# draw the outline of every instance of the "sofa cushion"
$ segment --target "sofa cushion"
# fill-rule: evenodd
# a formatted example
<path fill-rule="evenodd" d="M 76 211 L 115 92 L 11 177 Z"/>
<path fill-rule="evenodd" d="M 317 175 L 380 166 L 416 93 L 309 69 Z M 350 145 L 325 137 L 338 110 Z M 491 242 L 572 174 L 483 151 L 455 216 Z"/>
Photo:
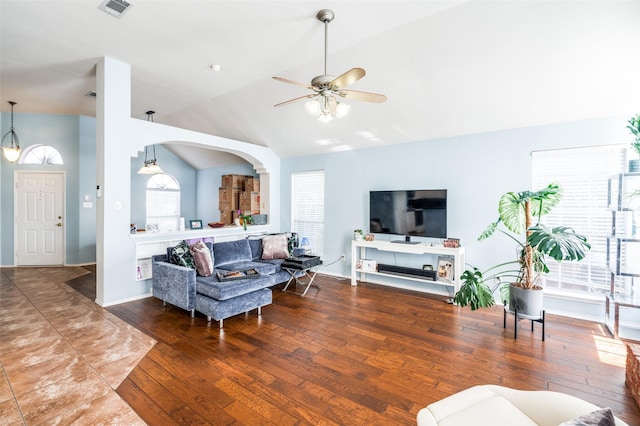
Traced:
<path fill-rule="evenodd" d="M 262 239 L 260 238 L 249 238 L 248 241 L 250 246 L 251 252 L 251 256 L 252 260 L 256 260 L 261 258 L 262 254 Z"/>
<path fill-rule="evenodd" d="M 196 296 L 195 305 L 196 310 L 210 317 L 215 320 L 225 319 L 231 316 L 246 312 L 272 303 L 272 289 L 264 288 L 227 300 L 218 300 L 199 294 Z"/>
<path fill-rule="evenodd" d="M 563 423 L 559 426 L 615 426 L 615 420 L 611 408 L 603 408 L 578 417 L 572 420 Z"/>
<path fill-rule="evenodd" d="M 261 259 L 268 260 L 279 259 L 283 259 L 289 257 L 288 244 L 288 239 L 286 234 L 278 234 L 274 235 L 270 235 L 262 237 L 262 254 Z"/>
<path fill-rule="evenodd" d="M 185 241 L 181 241 L 181 242 L 171 249 L 171 257 L 172 263 L 182 266 L 190 268 L 195 269 L 195 263 L 193 258 L 189 250 L 189 245 Z"/>
<path fill-rule="evenodd" d="M 257 278 L 253 279 L 246 279 L 220 282 L 215 273 L 208 277 L 196 277 L 196 292 L 218 300 L 226 300 L 273 285 L 273 278 L 267 275 L 261 275 Z"/>
<path fill-rule="evenodd" d="M 437 409 L 432 406 L 429 407 L 437 420 L 438 426 L 456 426 L 463 425 L 486 426 L 511 426 L 515 425 L 524 426 L 537 426 L 537 423 L 527 416 L 514 405 L 504 397 L 498 396 L 494 396 L 490 398 L 468 406 L 461 410 L 444 416 L 440 416 Z"/>
<path fill-rule="evenodd" d="M 198 275 L 206 277 L 211 275 L 213 271 L 213 262 L 210 249 L 201 240 L 189 246 L 189 250 L 194 260 L 195 265 L 196 269 Z"/>
<path fill-rule="evenodd" d="M 248 240 L 244 239 L 237 240 L 215 243 L 213 244 L 214 264 L 215 268 L 229 264 L 245 261 L 251 261 L 251 249 Z"/>

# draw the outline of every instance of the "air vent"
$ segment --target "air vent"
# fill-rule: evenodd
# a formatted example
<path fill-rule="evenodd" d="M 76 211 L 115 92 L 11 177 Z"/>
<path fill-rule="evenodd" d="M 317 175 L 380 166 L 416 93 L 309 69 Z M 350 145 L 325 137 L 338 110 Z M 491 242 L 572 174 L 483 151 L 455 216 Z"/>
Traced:
<path fill-rule="evenodd" d="M 108 13 L 113 16 L 117 17 L 121 17 L 121 15 L 125 13 L 132 5 L 132 4 L 124 0 L 105 0 L 98 8 Z"/>

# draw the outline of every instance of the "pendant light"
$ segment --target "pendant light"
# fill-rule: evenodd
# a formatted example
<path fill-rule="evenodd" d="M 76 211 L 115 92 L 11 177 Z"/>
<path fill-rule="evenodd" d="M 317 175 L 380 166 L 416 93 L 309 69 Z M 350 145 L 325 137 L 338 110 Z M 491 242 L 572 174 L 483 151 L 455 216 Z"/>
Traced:
<path fill-rule="evenodd" d="M 13 109 L 16 102 L 12 101 L 7 102 L 11 105 L 11 122 L 10 129 L 2 138 L 0 142 L 0 146 L 4 153 L 5 158 L 11 163 L 15 162 L 20 157 L 21 149 L 20 151 L 19 141 L 18 137 L 15 131 L 13 121 L 14 113 Z M 10 146 L 5 146 L 5 139 L 10 136 Z"/>
<path fill-rule="evenodd" d="M 154 174 L 165 173 L 157 164 L 155 149 L 155 143 L 152 147 L 153 151 L 153 158 L 148 160 L 148 148 L 149 147 L 145 146 L 145 159 L 144 164 L 137 173 L 140 174 Z M 147 111 L 146 113 L 148 117 L 148 122 L 153 122 L 153 114 L 155 114 L 155 111 Z"/>

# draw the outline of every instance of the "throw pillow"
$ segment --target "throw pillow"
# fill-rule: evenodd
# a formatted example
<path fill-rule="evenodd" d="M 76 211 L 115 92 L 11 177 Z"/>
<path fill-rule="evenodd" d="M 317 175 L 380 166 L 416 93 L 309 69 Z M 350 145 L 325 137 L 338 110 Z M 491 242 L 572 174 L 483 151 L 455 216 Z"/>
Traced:
<path fill-rule="evenodd" d="M 199 241 L 194 244 L 189 246 L 189 250 L 192 256 L 194 261 L 197 274 L 201 276 L 206 277 L 210 276 L 213 272 L 213 263 L 211 253 L 209 249 L 203 241 Z"/>
<path fill-rule="evenodd" d="M 204 237 L 202 238 L 186 239 L 185 241 L 191 246 L 199 241 L 203 241 L 205 243 L 210 242 L 208 243 L 212 243 L 214 242 L 214 238 L 212 237 Z"/>
<path fill-rule="evenodd" d="M 180 241 L 171 251 L 171 255 L 173 262 L 178 265 L 190 268 L 195 269 L 195 264 L 192 256 L 190 253 L 188 244 L 184 241 Z"/>
<path fill-rule="evenodd" d="M 615 426 L 615 420 L 611 408 L 603 408 L 592 412 L 563 423 L 559 426 Z"/>
<path fill-rule="evenodd" d="M 289 257 L 288 244 L 288 240 L 286 234 L 277 234 L 275 235 L 270 235 L 262 237 L 262 254 L 261 258 L 264 260 L 283 259 Z"/>

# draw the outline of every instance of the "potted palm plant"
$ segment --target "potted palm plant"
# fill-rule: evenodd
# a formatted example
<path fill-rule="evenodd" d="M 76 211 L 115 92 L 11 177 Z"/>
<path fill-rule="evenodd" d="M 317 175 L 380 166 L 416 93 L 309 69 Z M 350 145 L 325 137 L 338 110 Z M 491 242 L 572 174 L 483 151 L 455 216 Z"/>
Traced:
<path fill-rule="evenodd" d="M 516 243 L 516 259 L 498 264 L 483 272 L 475 268 L 465 271 L 461 276 L 462 285 L 453 298 L 459 306 L 470 306 L 472 310 L 495 305 L 494 293 L 500 286 L 502 302 L 507 302 L 507 293 L 510 310 L 516 309 L 524 315 L 535 316 L 539 315 L 542 309 L 542 288 L 539 284 L 540 274 L 549 271 L 546 260 L 549 256 L 557 261 L 578 261 L 584 258 L 590 246 L 585 236 L 577 234 L 573 229 L 563 226 L 549 228 L 541 223 L 541 218 L 557 206 L 563 196 L 559 184 L 551 183 L 544 189 L 537 191 L 509 192 L 503 195 L 499 202 L 499 218 L 482 233 L 477 240 L 484 240 L 498 231 L 506 235 Z M 529 297 L 535 299 L 531 303 Z"/>

